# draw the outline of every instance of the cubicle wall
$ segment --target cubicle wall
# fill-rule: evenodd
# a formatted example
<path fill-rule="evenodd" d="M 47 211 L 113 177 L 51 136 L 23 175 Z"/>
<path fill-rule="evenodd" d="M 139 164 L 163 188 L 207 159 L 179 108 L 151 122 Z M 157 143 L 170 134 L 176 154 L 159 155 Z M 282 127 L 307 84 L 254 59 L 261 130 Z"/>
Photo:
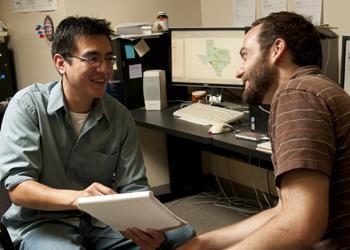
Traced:
<path fill-rule="evenodd" d="M 0 101 L 2 101 L 14 95 L 14 94 L 17 90 L 16 83 L 15 74 L 14 70 L 13 55 L 12 51 L 8 49 L 5 43 L 0 43 Z"/>
<path fill-rule="evenodd" d="M 112 94 L 115 97 L 130 109 L 144 107 L 143 84 L 143 72 L 147 70 L 160 69 L 165 70 L 166 74 L 167 92 L 167 100 L 182 99 L 186 99 L 187 91 L 185 87 L 175 87 L 171 85 L 169 66 L 169 60 L 170 46 L 168 33 L 164 33 L 164 34 L 157 36 L 145 38 L 127 39 L 117 38 L 112 41 L 113 50 L 117 57 L 117 67 L 114 71 L 111 82 Z M 144 42 L 149 49 L 143 56 L 140 56 L 134 48 L 139 42 Z"/>

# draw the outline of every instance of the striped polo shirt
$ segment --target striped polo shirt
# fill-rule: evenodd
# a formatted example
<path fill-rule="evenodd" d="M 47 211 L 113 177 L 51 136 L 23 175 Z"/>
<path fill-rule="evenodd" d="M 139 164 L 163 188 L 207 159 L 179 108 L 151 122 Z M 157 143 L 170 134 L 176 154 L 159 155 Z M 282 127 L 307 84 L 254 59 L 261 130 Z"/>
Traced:
<path fill-rule="evenodd" d="M 330 177 L 329 222 L 324 238 L 329 244 L 341 247 L 350 247 L 350 97 L 339 85 L 321 74 L 319 68 L 315 66 L 306 66 L 298 69 L 289 80 L 278 89 L 272 102 L 269 123 L 269 128 L 273 154 L 272 159 L 275 170 L 275 181 L 278 188 L 280 184 L 280 178 L 283 173 L 295 169 L 308 169 L 321 172 Z"/>

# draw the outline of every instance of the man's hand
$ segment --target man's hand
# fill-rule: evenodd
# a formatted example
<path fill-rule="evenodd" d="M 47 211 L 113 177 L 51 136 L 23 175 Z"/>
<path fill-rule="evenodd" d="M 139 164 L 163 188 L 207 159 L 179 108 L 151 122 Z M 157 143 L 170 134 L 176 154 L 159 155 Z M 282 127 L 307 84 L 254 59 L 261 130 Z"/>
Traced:
<path fill-rule="evenodd" d="M 83 190 L 78 192 L 74 198 L 73 196 L 72 205 L 77 208 L 77 202 L 78 198 L 83 197 L 96 196 L 103 195 L 116 194 L 116 192 L 112 189 L 99 183 L 95 182 Z"/>
<path fill-rule="evenodd" d="M 165 239 L 163 233 L 159 231 L 152 229 L 148 229 L 145 231 L 143 231 L 137 228 L 130 228 L 123 232 L 124 237 L 130 239 L 143 250 L 153 250 L 159 247 L 164 240 Z"/>

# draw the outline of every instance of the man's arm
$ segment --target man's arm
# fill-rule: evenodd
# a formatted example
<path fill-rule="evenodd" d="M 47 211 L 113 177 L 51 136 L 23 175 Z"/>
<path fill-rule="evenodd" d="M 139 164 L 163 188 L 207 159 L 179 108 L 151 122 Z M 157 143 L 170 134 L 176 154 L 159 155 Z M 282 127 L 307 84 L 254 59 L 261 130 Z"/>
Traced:
<path fill-rule="evenodd" d="M 72 190 L 61 189 L 57 189 L 51 188 L 36 181 L 32 180 L 27 180 L 18 185 L 8 192 L 13 203 L 17 205 L 34 209 L 55 211 L 64 210 L 77 209 L 77 200 L 79 197 L 115 194 L 114 190 L 99 183 L 94 183 L 85 189 L 80 191 Z"/>
<path fill-rule="evenodd" d="M 311 246 L 319 240 L 322 236 L 326 227 L 328 219 L 328 196 L 329 180 L 327 176 L 316 171 L 304 170 L 299 169 L 282 175 L 281 186 L 281 198 L 277 206 L 274 208 L 266 210 L 243 221 L 208 233 L 198 236 L 178 249 L 180 250 L 215 249 L 302 249 Z"/>
<path fill-rule="evenodd" d="M 307 249 L 320 240 L 323 235 L 327 225 L 328 219 L 329 185 L 329 178 L 324 174 L 311 170 L 299 169 L 283 174 L 281 181 L 281 191 L 280 208 L 277 214 L 261 227 L 245 239 L 229 249 Z"/>
<path fill-rule="evenodd" d="M 263 211 L 249 218 L 237 223 L 215 230 L 198 236 L 188 242 L 179 248 L 177 250 L 194 250 L 217 249 L 223 249 L 233 245 L 245 238 L 251 234 L 272 218 L 278 213 L 279 206 L 269 209 Z"/>

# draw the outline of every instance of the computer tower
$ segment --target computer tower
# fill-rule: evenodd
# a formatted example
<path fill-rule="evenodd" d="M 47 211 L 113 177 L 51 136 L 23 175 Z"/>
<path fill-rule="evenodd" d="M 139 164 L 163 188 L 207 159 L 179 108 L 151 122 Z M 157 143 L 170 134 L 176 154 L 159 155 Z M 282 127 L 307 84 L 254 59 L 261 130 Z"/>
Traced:
<path fill-rule="evenodd" d="M 17 90 L 16 83 L 15 74 L 14 70 L 13 55 L 12 51 L 8 49 L 5 43 L 0 43 L 0 101 L 6 100 L 8 98 L 13 96 Z"/>
<path fill-rule="evenodd" d="M 270 109 L 270 105 L 264 104 L 260 104 L 262 105 L 249 105 L 249 125 L 251 130 L 254 131 L 262 133 L 267 134 L 268 130 L 268 122 Z"/>
<path fill-rule="evenodd" d="M 143 72 L 150 70 L 164 70 L 165 72 L 166 80 L 167 100 L 182 99 L 187 99 L 187 87 L 175 87 L 171 85 L 169 59 L 170 61 L 170 44 L 168 32 L 160 35 L 133 39 L 116 38 L 112 40 L 113 51 L 117 57 L 116 65 L 117 69 L 112 72 L 114 72 L 110 84 L 112 95 L 116 98 L 128 108 L 133 109 L 143 107 L 145 107 L 143 91 Z M 139 56 L 134 47 L 142 38 L 149 48 L 149 51 L 142 56 Z M 136 71 L 141 71 L 141 74 L 140 74 Z"/>

